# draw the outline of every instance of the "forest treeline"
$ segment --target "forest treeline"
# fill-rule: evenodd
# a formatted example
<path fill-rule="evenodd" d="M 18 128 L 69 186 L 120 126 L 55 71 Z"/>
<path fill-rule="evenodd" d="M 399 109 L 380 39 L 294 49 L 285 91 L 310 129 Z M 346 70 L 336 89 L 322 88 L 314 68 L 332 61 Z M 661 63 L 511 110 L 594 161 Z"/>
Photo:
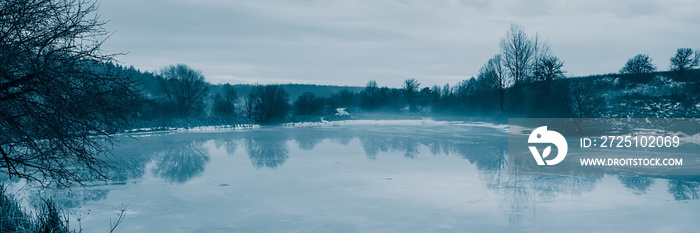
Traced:
<path fill-rule="evenodd" d="M 516 87 L 510 86 L 501 90 L 495 88 L 483 77 L 473 77 L 453 85 L 422 87 L 416 79 L 407 79 L 401 88 L 392 88 L 378 85 L 376 81 L 369 81 L 365 87 L 339 87 L 331 94 L 318 94 L 313 86 L 304 84 L 304 91 L 292 98 L 287 89 L 297 87 L 297 84 L 274 85 L 214 85 L 201 81 L 199 93 L 175 93 L 175 88 L 194 90 L 187 87 L 172 87 L 174 80 L 167 80 L 157 75 L 145 73 L 154 81 L 149 91 L 145 92 L 140 110 L 135 113 L 137 125 L 162 127 L 201 124 L 257 123 L 268 124 L 292 121 L 319 121 L 321 116 L 331 120 L 338 112 L 337 108 L 344 108 L 352 114 L 389 113 L 416 116 L 431 116 L 436 115 L 478 117 L 487 116 L 496 118 L 523 117 L 697 117 L 698 84 L 696 80 L 700 79 L 700 70 L 690 70 L 682 75 L 672 71 L 637 74 L 610 74 L 568 78 L 563 77 L 547 81 L 527 81 Z M 248 89 L 248 94 L 238 94 L 240 89 Z"/>
<path fill-rule="evenodd" d="M 671 65 L 668 71 L 658 71 L 651 58 L 643 54 L 636 55 L 623 64 L 620 73 L 567 78 L 564 61 L 553 54 L 548 43 L 537 36 L 529 36 L 522 27 L 514 24 L 500 41 L 500 51 L 486 62 L 480 69 L 477 77 L 472 77 L 452 85 L 436 86 L 422 86 L 417 79 L 407 78 L 399 89 L 381 86 L 375 80 L 370 80 L 365 87 L 320 86 L 305 84 L 261 85 L 235 84 L 212 85 L 206 82 L 202 73 L 182 64 L 167 66 L 155 74 L 108 63 L 109 68 L 118 70 L 142 85 L 143 103 L 135 114 L 140 126 L 185 126 L 195 124 L 217 124 L 250 123 L 271 124 L 290 121 L 318 121 L 323 117 L 330 120 L 339 115 L 338 109 L 343 108 L 352 115 L 375 112 L 422 116 L 441 115 L 474 117 L 485 116 L 494 119 L 504 119 L 508 117 L 568 117 L 579 118 L 602 117 L 690 117 L 698 115 L 698 90 L 700 51 L 687 48 L 679 48 L 675 56 L 670 58 Z"/>

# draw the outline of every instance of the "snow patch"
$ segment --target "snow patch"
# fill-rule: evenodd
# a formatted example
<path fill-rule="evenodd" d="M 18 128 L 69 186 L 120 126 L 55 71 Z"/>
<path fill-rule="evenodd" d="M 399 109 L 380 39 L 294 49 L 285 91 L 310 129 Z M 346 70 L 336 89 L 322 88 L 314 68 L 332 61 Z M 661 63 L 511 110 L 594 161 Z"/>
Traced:
<path fill-rule="evenodd" d="M 337 113 L 336 112 L 335 116 L 346 116 L 350 115 L 346 110 L 348 109 L 344 108 L 338 108 L 336 109 Z"/>
<path fill-rule="evenodd" d="M 205 133 L 214 132 L 225 132 L 236 131 L 256 129 L 260 128 L 260 125 L 254 124 L 237 124 L 235 125 L 229 125 L 209 126 L 205 126 L 189 128 L 180 128 L 176 131 L 179 132 L 188 132 L 192 133 L 207 132 Z"/>
<path fill-rule="evenodd" d="M 506 127 L 506 129 L 510 135 L 526 135 L 530 134 L 533 129 L 534 128 L 530 128 L 517 125 L 512 125 L 508 127 Z"/>
<path fill-rule="evenodd" d="M 486 127 L 499 129 L 505 132 L 508 128 L 508 126 L 503 124 L 497 124 L 482 122 L 447 121 L 437 121 L 427 118 L 426 119 L 414 120 L 352 120 L 313 122 L 296 122 L 283 124 L 286 127 L 302 127 L 325 126 L 431 126 L 454 125 L 459 126 L 482 127 Z"/>
<path fill-rule="evenodd" d="M 247 130 L 260 128 L 262 126 L 255 124 L 237 124 L 235 125 L 229 125 L 207 126 L 203 126 L 188 128 L 180 127 L 182 128 L 174 128 L 170 127 L 166 128 L 161 127 L 155 128 L 140 128 L 127 130 L 123 133 L 132 137 L 147 137 L 166 134 L 188 132 L 193 133 L 226 132 Z"/>

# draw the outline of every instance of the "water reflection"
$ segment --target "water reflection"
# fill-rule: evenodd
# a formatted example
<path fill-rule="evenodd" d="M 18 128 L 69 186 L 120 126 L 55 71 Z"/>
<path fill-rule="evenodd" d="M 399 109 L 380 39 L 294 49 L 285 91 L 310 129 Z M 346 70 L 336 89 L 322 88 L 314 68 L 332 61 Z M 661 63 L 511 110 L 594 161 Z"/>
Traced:
<path fill-rule="evenodd" d="M 376 159 L 380 152 L 397 152 L 402 154 L 406 158 L 416 158 L 419 154 L 419 148 L 422 144 L 421 140 L 426 138 L 397 135 L 387 137 L 387 135 L 375 134 L 362 134 L 359 138 L 366 156 L 368 159 L 372 160 Z"/>
<path fill-rule="evenodd" d="M 365 136 L 360 136 L 360 140 L 365 153 L 367 158 L 371 160 L 376 159 L 379 152 L 387 152 L 389 147 L 388 146 L 390 143 L 386 137 L 382 137 L 375 135 L 367 135 Z"/>
<path fill-rule="evenodd" d="M 331 141 L 337 143 L 341 145 L 347 146 L 354 137 L 356 136 L 348 132 L 344 131 L 343 133 L 340 133 L 326 134 Z"/>
<path fill-rule="evenodd" d="M 113 161 L 115 165 L 109 176 L 118 184 L 127 184 L 139 181 L 146 173 L 148 165 L 152 164 L 151 171 L 156 177 L 170 183 L 183 184 L 204 173 L 213 153 L 207 149 L 213 145 L 219 152 L 223 148 L 228 156 L 232 155 L 240 148 L 242 152 L 247 154 L 253 167 L 257 169 L 282 167 L 291 156 L 303 156 L 323 145 L 322 150 L 328 144 L 341 150 L 347 146 L 359 146 L 360 156 L 364 155 L 369 160 L 376 160 L 378 157 L 397 154 L 406 158 L 414 158 L 424 156 L 428 153 L 433 156 L 448 156 L 463 159 L 465 170 L 475 169 L 478 173 L 478 181 L 499 198 L 499 205 L 509 223 L 514 224 L 536 218 L 538 211 L 542 211 L 544 204 L 555 201 L 564 195 L 576 196 L 594 191 L 596 187 L 603 179 L 603 175 L 549 175 L 545 176 L 509 175 L 506 135 L 488 134 L 448 134 L 438 131 L 434 132 L 428 131 L 413 133 L 402 131 L 381 131 L 355 128 L 321 129 L 316 128 L 298 129 L 275 128 L 220 134 L 178 134 L 155 136 L 129 141 L 115 150 Z M 667 184 L 667 192 L 678 202 L 699 199 L 698 191 L 700 184 L 695 177 L 683 177 L 616 176 L 617 181 L 634 195 L 649 195 L 649 190 L 657 183 Z M 87 190 L 74 190 L 72 194 L 50 194 L 69 207 L 79 206 L 82 201 L 100 200 L 106 198 L 109 189 L 100 187 Z"/>
<path fill-rule="evenodd" d="M 621 175 L 617 177 L 620 182 L 629 190 L 636 195 L 642 195 L 647 193 L 651 186 L 655 183 L 654 179 L 650 178 L 650 177 L 634 175 L 635 176 L 627 175 Z"/>
<path fill-rule="evenodd" d="M 30 193 L 28 198 L 29 202 L 32 206 L 39 206 L 42 202 L 42 200 L 50 199 L 54 200 L 57 204 L 66 208 L 75 208 L 81 206 L 83 203 L 91 201 L 97 201 L 106 199 L 110 189 L 102 188 L 81 188 L 79 189 L 50 189 L 36 190 Z"/>
<path fill-rule="evenodd" d="M 238 147 L 238 143 L 237 138 L 233 138 L 225 139 L 218 138 L 214 140 L 214 143 L 217 149 L 223 147 L 229 156 L 233 156 Z"/>
<path fill-rule="evenodd" d="M 690 181 L 678 179 L 673 179 L 668 181 L 668 191 L 673 195 L 674 199 L 678 201 L 693 200 L 698 199 L 698 188 L 699 184 L 695 181 Z"/>
<path fill-rule="evenodd" d="M 124 183 L 128 181 L 136 182 L 139 179 L 145 174 L 147 165 L 153 158 L 153 156 L 163 149 L 163 143 L 160 143 L 150 138 L 147 140 L 143 140 L 125 139 L 114 149 L 113 154 L 115 156 L 110 157 L 112 168 L 109 172 L 108 176 L 113 183 Z"/>
<path fill-rule="evenodd" d="M 244 138 L 245 142 L 245 148 L 254 167 L 259 169 L 263 167 L 272 168 L 276 168 L 282 165 L 289 157 L 289 151 L 286 143 L 288 139 L 284 133 L 265 131 L 255 132 L 250 133 Z"/>
<path fill-rule="evenodd" d="M 487 188 L 502 196 L 501 206 L 504 210 L 506 217 L 511 224 L 519 223 L 526 219 L 531 219 L 535 217 L 540 205 L 555 200 L 557 196 L 562 194 L 571 195 L 580 195 L 594 190 L 597 183 L 602 180 L 603 176 L 557 176 L 553 175 L 543 176 L 521 175 L 509 175 L 508 170 L 508 163 L 505 143 L 494 143 L 490 145 L 482 146 L 466 143 L 462 143 L 453 146 L 451 150 L 459 156 L 474 164 L 480 172 L 480 178 Z"/>
<path fill-rule="evenodd" d="M 318 143 L 325 139 L 329 137 L 325 135 L 325 131 L 317 130 L 313 131 L 305 130 L 300 130 L 292 133 L 294 135 L 294 139 L 298 145 L 299 148 L 306 151 L 310 151 L 314 149 Z"/>
<path fill-rule="evenodd" d="M 597 183 L 601 181 L 603 176 L 596 176 L 592 175 L 582 176 L 555 176 L 507 175 L 507 171 L 501 170 L 499 171 L 490 171 L 480 176 L 485 182 L 488 188 L 500 194 L 503 198 L 501 204 L 505 211 L 506 216 L 511 224 L 518 223 L 526 219 L 533 219 L 536 215 L 539 206 L 543 203 L 547 203 L 553 201 L 560 195 L 569 195 L 576 196 L 584 193 L 593 191 Z"/>
<path fill-rule="evenodd" d="M 420 144 L 416 143 L 416 139 L 409 137 L 411 136 L 404 136 L 402 137 L 396 137 L 391 140 L 392 150 L 399 151 L 407 158 L 414 158 L 418 156 L 419 152 L 419 148 Z"/>
<path fill-rule="evenodd" d="M 152 172 L 158 177 L 160 177 L 171 183 L 183 183 L 200 174 L 204 171 L 206 163 L 209 161 L 208 153 L 201 143 L 193 142 L 184 142 L 167 147 L 165 150 L 158 152 L 153 156 L 156 165 Z"/>

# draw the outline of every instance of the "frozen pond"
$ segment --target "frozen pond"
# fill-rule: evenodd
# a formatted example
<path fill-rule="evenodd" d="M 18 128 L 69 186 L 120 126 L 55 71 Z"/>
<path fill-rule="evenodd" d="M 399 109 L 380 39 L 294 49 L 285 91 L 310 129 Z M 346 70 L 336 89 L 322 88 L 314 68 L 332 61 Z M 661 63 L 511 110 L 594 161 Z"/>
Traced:
<path fill-rule="evenodd" d="M 321 126 L 269 127 L 244 131 L 222 132 L 189 132 L 142 135 L 136 139 L 123 138 L 115 153 L 118 169 L 111 172 L 117 184 L 74 189 L 70 191 L 46 191 L 30 195 L 29 200 L 42 196 L 52 196 L 72 210 L 71 227 L 76 230 L 76 210 L 90 212 L 81 222 L 84 232 L 108 232 L 110 218 L 114 219 L 121 204 L 129 207 L 125 220 L 115 232 L 593 232 L 685 232 L 700 229 L 700 204 L 698 200 L 698 183 L 692 178 L 659 178 L 616 176 L 509 176 L 506 167 L 507 134 L 503 126 L 425 121 L 398 121 L 393 123 L 365 122 Z"/>

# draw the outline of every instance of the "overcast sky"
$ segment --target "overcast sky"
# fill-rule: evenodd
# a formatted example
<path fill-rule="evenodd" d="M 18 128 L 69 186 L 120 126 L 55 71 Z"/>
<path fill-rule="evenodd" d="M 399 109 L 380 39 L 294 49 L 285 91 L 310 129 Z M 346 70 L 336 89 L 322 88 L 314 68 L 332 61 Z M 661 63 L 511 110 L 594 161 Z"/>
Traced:
<path fill-rule="evenodd" d="M 150 71 L 156 71 L 169 64 L 183 63 L 203 72 L 208 81 L 214 83 L 303 83 L 364 86 L 368 80 L 376 80 L 379 85 L 398 87 L 406 78 L 416 78 L 424 86 L 451 84 L 476 75 L 480 66 L 499 51 L 498 44 L 511 23 L 519 23 L 530 34 L 539 33 L 540 38 L 549 40 L 553 54 L 563 59 L 569 76 L 618 72 L 627 59 L 639 53 L 649 54 L 660 70 L 667 70 L 670 58 L 678 47 L 700 48 L 700 1 L 690 0 L 683 1 L 643 0 L 616 1 L 604 0 L 572 1 L 567 0 L 533 1 L 499 0 L 452 1 L 364 0 L 345 1 L 283 0 L 257 1 L 188 0 L 99 0 L 101 19 L 110 21 L 105 28 L 116 32 L 102 47 L 108 52 L 129 52 L 117 58 L 122 64 Z"/>

